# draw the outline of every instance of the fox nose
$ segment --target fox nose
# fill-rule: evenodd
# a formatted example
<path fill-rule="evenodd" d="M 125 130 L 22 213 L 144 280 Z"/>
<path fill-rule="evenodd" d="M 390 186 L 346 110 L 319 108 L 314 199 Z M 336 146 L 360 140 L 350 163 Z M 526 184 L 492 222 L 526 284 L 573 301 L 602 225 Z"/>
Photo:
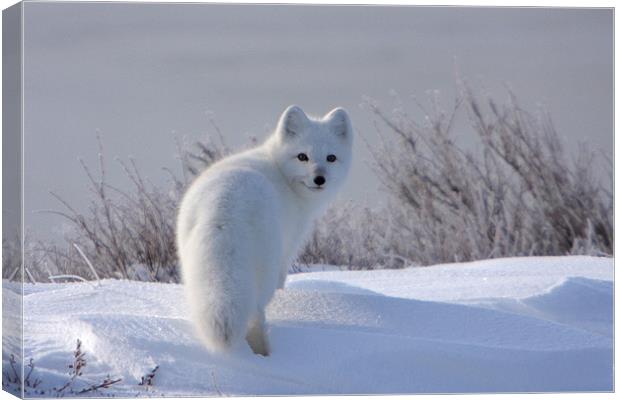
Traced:
<path fill-rule="evenodd" d="M 314 178 L 314 183 L 318 186 L 320 186 L 324 184 L 325 182 L 325 178 L 322 176 L 318 176 Z"/>

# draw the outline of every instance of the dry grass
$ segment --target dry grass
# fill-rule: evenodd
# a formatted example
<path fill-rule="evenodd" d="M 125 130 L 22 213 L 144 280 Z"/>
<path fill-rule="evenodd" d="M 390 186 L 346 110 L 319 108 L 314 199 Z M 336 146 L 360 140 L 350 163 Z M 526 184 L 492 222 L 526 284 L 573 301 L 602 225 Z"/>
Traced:
<path fill-rule="evenodd" d="M 378 130 L 383 139 L 381 148 L 372 148 L 375 169 L 394 204 L 386 210 L 394 223 L 388 225 L 393 230 L 391 248 L 394 253 L 421 265 L 509 256 L 581 254 L 613 255 L 612 195 L 595 177 L 593 165 L 594 154 L 583 150 L 576 162 L 570 164 L 548 113 L 542 111 L 536 116 L 524 111 L 511 93 L 507 104 L 499 105 L 490 96 L 481 101 L 464 83 L 451 111 L 445 113 L 437 98 L 432 98 L 430 110 L 420 105 L 425 115 L 423 121 L 416 121 L 400 106 L 388 114 L 372 101 L 365 103 L 377 119 Z M 453 122 L 458 112 L 465 112 L 480 141 L 478 154 L 468 153 L 455 142 Z"/>
<path fill-rule="evenodd" d="M 79 396 L 86 393 L 93 392 L 100 394 L 99 390 L 109 388 L 113 385 L 122 381 L 122 378 L 112 379 L 109 376 L 97 383 L 87 383 L 79 380 L 87 364 L 85 354 L 82 349 L 82 342 L 77 338 L 76 347 L 72 355 L 72 362 L 68 365 L 69 375 L 68 380 L 58 387 L 46 387 L 44 382 L 36 374 L 34 360 L 30 359 L 27 369 L 26 376 L 22 383 L 21 376 L 18 372 L 21 368 L 12 353 L 9 358 L 10 371 L 5 371 L 3 375 L 3 389 L 21 396 L 22 387 L 26 396 L 62 397 L 71 396 Z M 75 386 L 79 384 L 80 388 Z"/>
<path fill-rule="evenodd" d="M 594 153 L 583 150 L 572 163 L 568 158 L 549 115 L 544 110 L 534 115 L 524 110 L 513 94 L 501 105 L 491 97 L 481 98 L 462 83 L 452 108 L 445 112 L 437 97 L 431 97 L 428 105 L 417 103 L 423 117 L 413 117 L 399 101 L 389 113 L 375 102 L 368 100 L 364 104 L 373 117 L 380 139 L 380 146 L 368 146 L 374 158 L 374 169 L 388 193 L 385 209 L 369 209 L 350 203 L 331 208 L 320 221 L 299 259 L 301 263 L 338 265 L 353 269 L 390 268 L 512 256 L 581 254 L 609 256 L 613 254 L 613 196 L 610 191 L 612 162 L 608 159 L 609 181 L 602 184 L 594 170 Z M 82 161 L 92 199 L 86 211 L 78 210 L 62 197 L 55 195 L 63 209 L 55 212 L 71 224 L 63 246 L 27 242 L 26 257 L 27 279 L 46 282 L 51 274 L 77 275 L 93 279 L 86 261 L 75 249 L 76 243 L 101 277 L 173 282 L 179 281 L 174 235 L 176 207 L 182 193 L 197 174 L 212 163 L 230 153 L 216 124 L 211 120 L 216 133 L 204 141 L 189 145 L 177 141 L 178 157 L 181 164 L 181 177 L 167 170 L 172 181 L 168 189 L 162 189 L 144 178 L 135 160 L 117 162 L 131 183 L 130 189 L 122 190 L 107 181 L 104 151 L 100 141 L 98 170 L 94 172 Z M 455 141 L 455 118 L 466 118 L 478 139 L 476 152 L 468 152 Z M 3 241 L 3 277 L 21 279 L 17 262 L 19 247 Z"/>
<path fill-rule="evenodd" d="M 83 256 L 76 249 L 75 245 L 82 249 L 86 257 L 96 268 L 100 277 L 156 281 L 179 282 L 175 241 L 175 224 L 176 208 L 181 195 L 194 176 L 213 162 L 225 155 L 228 151 L 223 141 L 216 143 L 211 141 L 199 142 L 190 147 L 176 141 L 183 176 L 179 177 L 167 169 L 171 179 L 170 189 L 165 190 L 153 184 L 144 178 L 135 160 L 131 159 L 127 162 L 117 159 L 117 163 L 131 183 L 131 188 L 123 190 L 109 183 L 106 177 L 106 162 L 103 146 L 99 137 L 98 171 L 93 172 L 84 161 L 79 160 L 88 180 L 88 190 L 91 195 L 91 201 L 87 211 L 78 210 L 59 195 L 52 193 L 65 210 L 47 211 L 60 216 L 69 222 L 70 228 L 64 239 L 65 245 L 53 245 L 38 243 L 35 250 L 29 253 L 26 262 L 37 281 L 46 281 L 51 274 L 75 275 L 92 278 L 92 274 Z"/>

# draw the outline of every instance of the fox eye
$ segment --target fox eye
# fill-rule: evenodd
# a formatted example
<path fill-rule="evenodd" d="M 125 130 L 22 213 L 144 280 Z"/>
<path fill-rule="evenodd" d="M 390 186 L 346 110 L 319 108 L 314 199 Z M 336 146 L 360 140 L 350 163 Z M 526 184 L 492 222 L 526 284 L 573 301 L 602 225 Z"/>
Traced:
<path fill-rule="evenodd" d="M 329 155 L 328 155 L 326 159 L 327 159 L 327 161 L 331 163 L 331 162 L 335 162 L 337 158 L 335 155 L 331 154 Z"/>
<path fill-rule="evenodd" d="M 299 153 L 297 156 L 298 160 L 303 162 L 307 162 L 309 160 L 308 156 L 304 153 Z"/>

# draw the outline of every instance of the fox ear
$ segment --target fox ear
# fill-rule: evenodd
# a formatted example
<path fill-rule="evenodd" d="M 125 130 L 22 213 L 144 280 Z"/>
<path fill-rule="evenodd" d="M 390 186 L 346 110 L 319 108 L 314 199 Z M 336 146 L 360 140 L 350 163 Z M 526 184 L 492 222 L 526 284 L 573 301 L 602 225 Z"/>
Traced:
<path fill-rule="evenodd" d="M 291 138 L 300 134 L 304 129 L 309 121 L 307 116 L 301 108 L 295 105 L 290 105 L 283 113 L 280 118 L 278 125 L 278 132 L 286 138 Z"/>
<path fill-rule="evenodd" d="M 323 119 L 328 121 L 331 127 L 333 132 L 337 135 L 342 137 L 346 139 L 350 139 L 352 135 L 352 126 L 348 114 L 346 110 L 340 107 L 338 107 L 329 112 Z"/>

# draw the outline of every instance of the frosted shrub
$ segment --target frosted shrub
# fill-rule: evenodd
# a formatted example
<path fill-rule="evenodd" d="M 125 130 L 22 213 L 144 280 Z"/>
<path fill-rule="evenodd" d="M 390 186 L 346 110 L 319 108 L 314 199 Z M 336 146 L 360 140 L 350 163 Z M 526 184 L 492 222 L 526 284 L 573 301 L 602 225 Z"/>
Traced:
<path fill-rule="evenodd" d="M 127 192 L 107 183 L 102 144 L 100 140 L 99 170 L 96 176 L 82 160 L 82 166 L 88 178 L 90 192 L 94 194 L 87 212 L 80 212 L 59 196 L 54 195 L 64 207 L 64 211 L 52 211 L 70 222 L 64 246 L 39 244 L 40 252 L 45 253 L 47 270 L 36 268 L 36 280 L 46 281 L 49 274 L 74 274 L 92 279 L 92 274 L 88 269 L 86 262 L 76 250 L 74 244 L 81 248 L 102 277 L 179 282 L 175 242 L 175 224 L 177 203 L 185 188 L 200 171 L 224 155 L 228 151 L 224 144 L 211 141 L 199 142 L 190 147 L 177 142 L 183 173 L 181 179 L 169 171 L 172 178 L 172 186 L 166 190 L 153 185 L 144 178 L 133 159 L 128 163 L 118 160 L 119 165 L 133 185 Z"/>
<path fill-rule="evenodd" d="M 428 110 L 421 104 L 422 118 L 411 116 L 399 102 L 391 112 L 387 112 L 369 99 L 364 104 L 375 118 L 382 144 L 370 149 L 374 158 L 374 169 L 389 194 L 385 209 L 372 209 L 351 203 L 334 206 L 320 219 L 298 262 L 305 264 L 331 264 L 353 269 L 394 268 L 510 256 L 579 254 L 613 255 L 612 193 L 597 180 L 593 171 L 593 153 L 583 150 L 575 162 L 569 164 L 549 115 L 543 111 L 535 116 L 523 110 L 512 95 L 504 106 L 489 98 L 480 100 L 464 86 L 449 112 L 443 110 L 437 97 L 432 98 Z M 187 186 L 200 171 L 230 152 L 217 126 L 211 121 L 217 135 L 191 145 L 176 142 L 182 169 L 181 178 L 169 171 L 173 183 L 166 191 L 145 181 L 134 161 L 118 163 L 132 183 L 131 190 L 120 190 L 106 181 L 103 149 L 99 156 L 99 171 L 96 175 L 82 162 L 94 197 L 87 212 L 79 212 L 57 195 L 65 210 L 55 212 L 71 223 L 63 246 L 27 243 L 25 259 L 29 279 L 45 282 L 50 274 L 73 274 L 92 279 L 92 274 L 73 244 L 78 244 L 101 276 L 158 281 L 178 281 L 174 231 L 177 202 Z M 478 140 L 477 152 L 467 152 L 455 142 L 454 122 L 457 115 L 466 117 Z M 17 247 L 4 240 L 3 278 L 20 279 Z"/>
<path fill-rule="evenodd" d="M 450 113 L 445 112 L 436 97 L 431 100 L 431 106 L 422 121 L 417 121 L 400 106 L 388 113 L 369 99 L 365 104 L 375 117 L 382 143 L 378 149 L 372 149 L 375 169 L 391 198 L 393 206 L 386 210 L 391 216 L 391 250 L 405 259 L 424 265 L 442 262 L 463 261 L 508 256 L 578 254 L 611 255 L 613 251 L 612 195 L 593 177 L 593 154 L 584 151 L 576 163 L 568 162 L 549 115 L 543 111 L 536 118 L 522 109 L 512 94 L 507 104 L 500 106 L 490 97 L 481 102 L 468 88 L 463 88 Z M 479 140 L 479 152 L 468 153 L 454 141 L 453 122 L 458 112 L 465 112 Z"/>
<path fill-rule="evenodd" d="M 365 269 L 384 268 L 389 258 L 388 252 L 389 246 L 385 239 L 386 231 L 381 212 L 349 202 L 344 204 L 332 206 L 317 223 L 314 231 L 299 258 L 299 262 L 303 264 L 327 264 L 345 267 L 349 269 Z"/>

